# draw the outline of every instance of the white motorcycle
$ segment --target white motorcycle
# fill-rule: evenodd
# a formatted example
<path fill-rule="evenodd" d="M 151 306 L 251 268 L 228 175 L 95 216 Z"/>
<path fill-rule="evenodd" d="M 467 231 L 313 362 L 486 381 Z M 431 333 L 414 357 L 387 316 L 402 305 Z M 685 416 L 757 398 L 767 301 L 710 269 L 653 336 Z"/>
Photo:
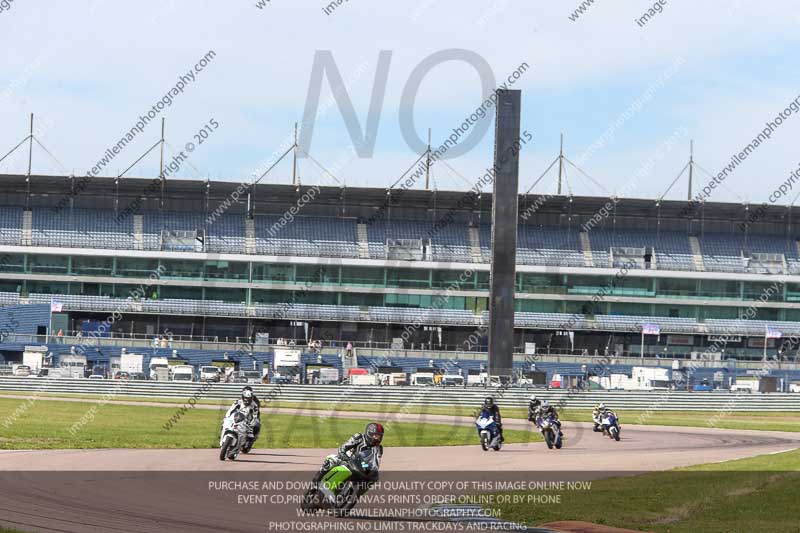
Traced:
<path fill-rule="evenodd" d="M 221 461 L 230 460 L 235 460 L 242 451 L 247 441 L 249 429 L 248 416 L 241 411 L 237 410 L 224 419 L 220 439 L 220 452 L 219 457 Z"/>
<path fill-rule="evenodd" d="M 498 452 L 502 446 L 502 440 L 500 434 L 499 428 L 492 415 L 484 411 L 480 415 L 476 422 L 476 426 L 480 440 L 482 449 L 486 451 L 493 449 Z"/>

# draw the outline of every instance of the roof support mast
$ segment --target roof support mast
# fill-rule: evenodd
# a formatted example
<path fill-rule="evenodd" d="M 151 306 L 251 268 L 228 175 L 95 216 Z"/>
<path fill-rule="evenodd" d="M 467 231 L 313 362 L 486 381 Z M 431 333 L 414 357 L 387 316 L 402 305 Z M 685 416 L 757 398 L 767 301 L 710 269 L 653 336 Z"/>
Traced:
<path fill-rule="evenodd" d="M 165 187 L 166 189 L 164 170 L 164 151 L 165 123 L 165 117 L 162 117 L 161 137 L 160 142 L 160 166 L 159 175 L 161 179 L 161 198 L 160 207 L 163 211 L 165 196 Z"/>
<path fill-rule="evenodd" d="M 426 182 L 425 189 L 430 191 L 430 176 L 431 156 L 430 158 L 431 152 L 431 130 L 429 127 L 428 132 L 428 141 L 426 155 Z"/>
<path fill-rule="evenodd" d="M 29 149 L 29 153 L 27 175 L 26 182 L 27 186 L 26 205 L 26 210 L 30 210 L 31 183 L 32 157 L 33 135 L 33 129 L 34 115 L 32 112 L 30 116 Z"/>
<path fill-rule="evenodd" d="M 693 175 L 693 165 L 694 167 L 693 158 L 693 140 L 690 140 L 690 155 L 689 166 L 688 185 L 688 189 L 687 200 L 691 201 L 692 197 Z"/>
<path fill-rule="evenodd" d="M 561 133 L 560 140 L 559 165 L 558 183 L 557 190 L 557 194 L 560 195 L 562 194 L 562 185 L 563 163 L 564 158 L 563 151 L 563 133 Z"/>
<path fill-rule="evenodd" d="M 292 185 L 297 186 L 297 150 L 298 146 L 297 127 L 297 122 L 295 122 L 294 127 L 294 133 L 293 156 Z"/>

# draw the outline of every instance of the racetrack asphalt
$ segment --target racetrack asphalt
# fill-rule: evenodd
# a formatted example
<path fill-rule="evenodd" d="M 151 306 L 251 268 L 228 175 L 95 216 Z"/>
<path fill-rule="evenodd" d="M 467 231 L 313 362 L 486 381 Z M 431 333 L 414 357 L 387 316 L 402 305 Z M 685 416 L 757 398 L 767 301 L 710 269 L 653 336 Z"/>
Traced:
<path fill-rule="evenodd" d="M 256 449 L 234 461 L 219 461 L 217 449 L 122 449 L 18 450 L 0 451 L 0 525 L 25 531 L 48 532 L 111 532 L 314 531 L 448 531 L 439 520 L 418 513 L 438 489 L 451 494 L 458 480 L 492 483 L 496 480 L 590 480 L 749 457 L 800 448 L 800 433 L 728 430 L 705 428 L 625 425 L 623 420 L 622 439 L 619 443 L 592 431 L 590 424 L 564 422 L 565 446 L 560 450 L 548 450 L 542 442 L 508 445 L 498 452 L 483 452 L 477 442 L 472 446 L 404 448 L 386 447 L 381 467 L 381 481 L 397 480 L 398 486 L 374 490 L 377 495 L 407 494 L 409 501 L 393 503 L 386 498 L 369 508 L 372 513 L 358 518 L 298 517 L 297 497 L 303 492 L 298 486 L 289 489 L 288 482 L 308 482 L 330 449 Z M 308 411 L 299 409 L 279 409 L 269 411 L 306 416 L 324 416 L 466 425 L 474 423 L 471 417 L 432 415 Z M 228 480 L 271 482 L 271 488 L 262 491 L 220 490 L 213 483 Z M 412 481 L 454 483 L 449 487 L 414 487 L 401 485 Z M 531 426 L 525 421 L 506 419 L 505 428 L 524 429 Z M 287 502 L 268 500 L 278 494 L 286 494 Z M 380 514 L 388 509 L 401 510 L 406 514 Z M 250 499 L 249 494 L 264 494 L 266 499 Z M 280 483 L 286 483 L 286 490 L 276 489 Z"/>

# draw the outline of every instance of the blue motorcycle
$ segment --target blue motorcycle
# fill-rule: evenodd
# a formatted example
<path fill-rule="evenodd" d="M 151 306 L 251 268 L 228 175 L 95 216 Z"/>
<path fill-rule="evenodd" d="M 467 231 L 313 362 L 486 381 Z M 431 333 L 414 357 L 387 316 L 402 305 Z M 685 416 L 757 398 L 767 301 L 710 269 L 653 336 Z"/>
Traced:
<path fill-rule="evenodd" d="M 482 449 L 486 451 L 493 449 L 498 452 L 502 446 L 501 438 L 498 426 L 493 417 L 488 411 L 482 411 L 476 421 L 476 425 L 480 439 Z"/>
<path fill-rule="evenodd" d="M 621 430 L 617 416 L 613 411 L 605 411 L 600 418 L 603 433 L 617 441 L 620 441 L 620 434 Z"/>
<path fill-rule="evenodd" d="M 537 425 L 544 438 L 545 442 L 549 449 L 561 449 L 563 444 L 562 439 L 562 434 L 560 430 L 560 426 L 554 416 L 542 417 L 540 416 L 537 420 Z"/>

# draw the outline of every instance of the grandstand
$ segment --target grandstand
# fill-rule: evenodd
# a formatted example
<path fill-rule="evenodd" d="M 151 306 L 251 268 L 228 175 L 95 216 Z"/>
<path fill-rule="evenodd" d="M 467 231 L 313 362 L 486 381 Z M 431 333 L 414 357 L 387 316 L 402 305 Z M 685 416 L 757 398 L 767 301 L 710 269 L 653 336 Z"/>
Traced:
<path fill-rule="evenodd" d="M 4 175 L 0 203 L 0 306 L 58 303 L 52 328 L 78 332 L 118 311 L 111 332 L 148 336 L 162 332 L 203 337 L 252 337 L 258 332 L 277 337 L 314 338 L 388 346 L 402 338 L 403 348 L 458 349 L 478 329 L 480 341 L 468 343 L 466 351 L 484 350 L 491 248 L 491 194 L 483 194 L 467 200 L 464 192 L 322 187 L 314 200 L 289 218 L 288 213 L 308 187 L 258 184 L 241 203 L 225 203 L 237 184 L 183 180 L 168 183 L 164 201 L 141 196 L 152 180 L 96 178 L 76 194 L 75 178 L 34 176 L 28 185 L 24 176 Z M 766 339 L 770 354 L 796 359 L 798 346 L 783 342 L 800 331 L 800 251 L 796 210 L 771 205 L 757 222 L 746 224 L 748 206 L 708 202 L 688 211 L 685 201 L 618 200 L 613 213 L 587 230 L 585 225 L 608 200 L 588 197 L 521 195 L 520 212 L 535 204 L 537 210 L 519 222 L 518 235 L 515 346 L 522 353 L 527 342 L 549 352 L 640 354 L 643 339 L 645 355 L 703 352 L 727 334 L 726 355 L 744 360 L 761 358 L 767 330 L 779 331 L 785 340 Z M 656 326 L 659 334 L 642 337 L 643 325 Z"/>

